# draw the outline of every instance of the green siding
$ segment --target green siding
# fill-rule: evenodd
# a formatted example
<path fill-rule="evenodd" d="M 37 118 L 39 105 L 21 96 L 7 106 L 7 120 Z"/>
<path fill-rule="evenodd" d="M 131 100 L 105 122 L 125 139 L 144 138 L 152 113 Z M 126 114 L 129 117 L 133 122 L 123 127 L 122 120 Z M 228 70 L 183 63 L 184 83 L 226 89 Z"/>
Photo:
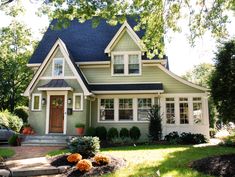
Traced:
<path fill-rule="evenodd" d="M 89 113 L 88 115 L 88 110 L 90 110 L 89 105 L 89 101 L 87 101 L 83 96 L 83 111 L 73 111 L 72 115 L 67 115 L 67 134 L 70 135 L 75 135 L 76 133 L 75 124 L 78 123 L 82 123 L 86 124 L 86 127 L 88 127 L 88 119 Z M 38 135 L 42 135 L 45 134 L 46 120 L 46 105 L 42 105 L 42 109 L 41 111 L 29 111 L 29 122 L 35 130 Z M 71 98 L 73 102 L 73 93 L 83 93 L 81 86 L 78 83 L 76 79 L 67 79 L 66 81 L 74 90 L 68 92 L 68 98 Z M 45 84 L 49 82 L 51 80 L 40 80 L 32 93 L 42 93 L 42 98 L 46 98 L 47 99 L 46 91 L 39 91 L 36 89 L 40 86 Z M 73 107 L 73 103 L 67 105 L 68 109 Z M 32 100 L 30 102 L 30 110 L 31 110 L 31 106 Z M 65 100 L 65 104 L 67 104 L 67 100 Z"/>
<path fill-rule="evenodd" d="M 126 31 L 115 46 L 114 45 L 112 51 L 135 51 L 140 50 L 139 48 L 127 32 Z"/>
<path fill-rule="evenodd" d="M 51 76 L 52 76 L 52 66 L 53 62 L 52 58 L 49 62 L 49 64 L 48 64 L 46 69 L 45 70 L 45 71 L 42 76 L 48 76 L 46 77 Z M 64 76 L 74 76 L 74 75 L 69 66 L 67 62 L 65 60 L 64 65 L 65 63 L 64 70 Z M 54 58 L 64 58 L 63 55 L 60 50 L 58 50 Z"/>
<path fill-rule="evenodd" d="M 111 69 L 110 67 L 104 68 L 83 68 L 82 70 L 89 82 L 94 83 L 114 83 L 143 82 L 159 82 L 163 83 L 164 89 L 164 93 L 202 93 L 203 91 L 197 89 L 189 86 L 180 82 L 169 75 L 160 69 L 156 66 L 143 66 L 142 69 L 142 75 L 140 76 L 111 76 Z"/>

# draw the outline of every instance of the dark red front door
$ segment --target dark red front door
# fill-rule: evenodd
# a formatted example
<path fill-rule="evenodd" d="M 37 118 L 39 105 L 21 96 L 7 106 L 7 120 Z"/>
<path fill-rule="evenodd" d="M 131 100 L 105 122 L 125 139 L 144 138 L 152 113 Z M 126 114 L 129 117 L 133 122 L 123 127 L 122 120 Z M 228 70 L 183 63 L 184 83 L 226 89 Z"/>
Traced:
<path fill-rule="evenodd" d="M 64 119 L 64 96 L 62 95 L 57 95 L 55 96 L 50 96 L 50 119 L 49 132 L 52 133 L 63 133 Z"/>

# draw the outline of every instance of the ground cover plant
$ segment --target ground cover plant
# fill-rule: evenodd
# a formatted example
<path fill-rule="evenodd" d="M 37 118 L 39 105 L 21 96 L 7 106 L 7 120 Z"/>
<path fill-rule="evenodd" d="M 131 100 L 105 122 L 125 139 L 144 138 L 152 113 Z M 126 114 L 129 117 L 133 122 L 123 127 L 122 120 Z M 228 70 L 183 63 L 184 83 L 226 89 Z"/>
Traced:
<path fill-rule="evenodd" d="M 114 157 L 126 159 L 128 166 L 116 171 L 116 172 L 104 175 L 106 177 L 146 176 L 157 176 L 157 173 L 160 173 L 161 177 L 165 177 L 169 176 L 180 177 L 182 176 L 187 177 L 209 177 L 209 175 L 204 174 L 193 169 L 188 165 L 193 161 L 208 157 L 226 154 L 235 154 L 235 148 L 230 147 L 218 146 L 214 146 L 198 147 L 190 145 L 143 145 L 139 146 L 116 147 L 110 148 L 105 148 L 101 149 L 101 154 L 107 154 Z M 59 153 L 64 153 L 60 151 Z"/>
<path fill-rule="evenodd" d="M 14 155 L 15 153 L 13 149 L 7 148 L 0 148 L 0 157 L 7 158 L 8 158 Z"/>

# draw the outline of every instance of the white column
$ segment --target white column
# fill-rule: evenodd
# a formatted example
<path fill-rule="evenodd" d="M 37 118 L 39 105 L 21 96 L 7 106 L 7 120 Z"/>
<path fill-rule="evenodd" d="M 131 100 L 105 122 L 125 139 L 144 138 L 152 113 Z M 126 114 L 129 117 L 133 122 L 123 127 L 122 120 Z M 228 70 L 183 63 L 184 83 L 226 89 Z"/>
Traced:
<path fill-rule="evenodd" d="M 180 117 L 179 104 L 179 97 L 174 97 L 175 101 L 175 123 L 176 125 L 180 125 Z"/>
<path fill-rule="evenodd" d="M 188 103 L 189 115 L 188 113 L 189 119 L 189 125 L 193 125 L 193 102 L 192 97 L 188 97 Z"/>
<path fill-rule="evenodd" d="M 119 102 L 118 98 L 114 98 L 114 121 L 117 122 L 118 122 L 119 112 Z"/>
<path fill-rule="evenodd" d="M 133 98 L 133 106 L 132 104 L 133 112 L 133 121 L 137 121 L 137 115 L 138 117 L 137 108 L 138 110 L 137 98 Z"/>

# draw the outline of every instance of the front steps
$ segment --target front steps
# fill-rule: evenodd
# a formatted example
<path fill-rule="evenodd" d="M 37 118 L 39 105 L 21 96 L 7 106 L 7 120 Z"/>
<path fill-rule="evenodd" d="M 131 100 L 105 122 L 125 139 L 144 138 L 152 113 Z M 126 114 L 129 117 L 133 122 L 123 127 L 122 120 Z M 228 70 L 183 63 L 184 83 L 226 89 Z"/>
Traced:
<path fill-rule="evenodd" d="M 67 146 L 67 144 L 66 139 L 67 139 L 71 136 L 63 135 L 45 135 L 41 136 L 37 135 L 28 135 L 24 137 L 21 143 L 22 146 Z"/>

